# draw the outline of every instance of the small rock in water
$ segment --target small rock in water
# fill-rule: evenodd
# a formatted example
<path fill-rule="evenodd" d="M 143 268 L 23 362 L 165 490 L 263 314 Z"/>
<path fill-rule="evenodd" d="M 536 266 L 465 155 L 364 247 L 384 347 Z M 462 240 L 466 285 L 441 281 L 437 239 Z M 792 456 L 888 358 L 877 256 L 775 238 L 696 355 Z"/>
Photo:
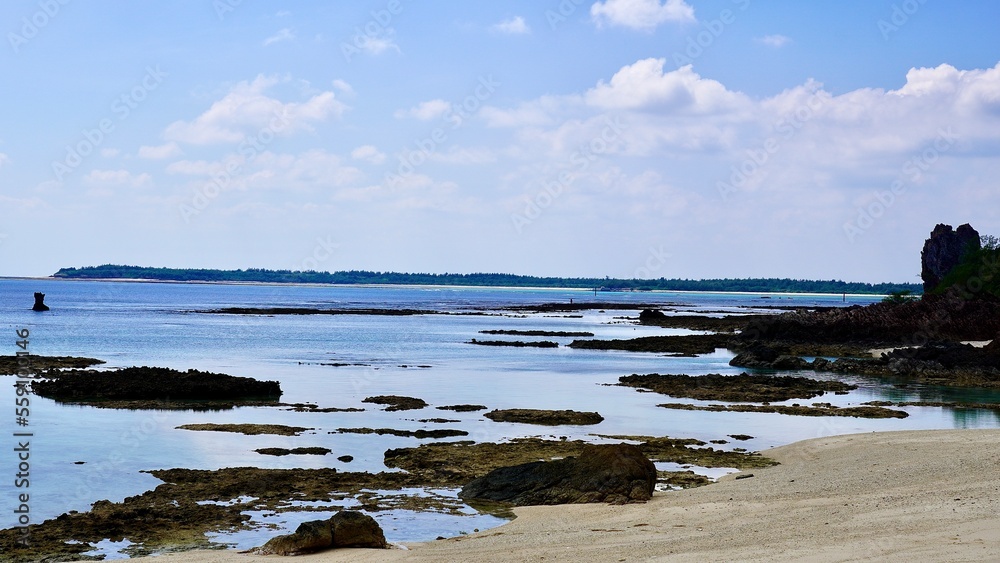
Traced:
<path fill-rule="evenodd" d="M 49 307 L 44 304 L 44 300 L 45 294 L 38 292 L 34 292 L 34 299 L 35 301 L 32 310 L 38 312 L 48 311 Z"/>

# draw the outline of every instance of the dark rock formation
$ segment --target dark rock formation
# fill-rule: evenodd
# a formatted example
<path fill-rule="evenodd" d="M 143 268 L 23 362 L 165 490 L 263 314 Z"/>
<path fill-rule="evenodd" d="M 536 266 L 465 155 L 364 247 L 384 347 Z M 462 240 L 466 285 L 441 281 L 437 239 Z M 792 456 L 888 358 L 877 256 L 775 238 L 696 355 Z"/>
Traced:
<path fill-rule="evenodd" d="M 798 398 L 805 399 L 820 396 L 829 391 L 843 393 L 857 388 L 857 386 L 835 381 L 823 381 L 800 377 L 785 376 L 753 375 L 745 373 L 733 376 L 717 374 L 709 374 L 696 376 L 684 375 L 667 375 L 653 374 L 624 376 L 619 378 L 620 385 L 647 389 L 674 397 L 707 400 L 766 402 L 781 401 Z"/>
<path fill-rule="evenodd" d="M 924 285 L 925 294 L 930 292 L 939 286 L 946 275 L 961 262 L 968 252 L 980 249 L 980 234 L 968 224 L 963 224 L 954 231 L 950 225 L 938 224 L 931 233 L 930 238 L 926 240 L 921 255 L 922 268 L 921 275 Z"/>
<path fill-rule="evenodd" d="M 899 304 L 885 303 L 810 311 L 797 311 L 752 321 L 738 337 L 736 345 L 741 350 L 755 342 L 766 341 L 770 347 L 780 343 L 815 343 L 819 344 L 862 343 L 872 347 L 921 344 L 930 340 L 990 340 L 1000 331 L 1000 300 L 987 295 L 978 295 L 973 298 L 964 298 L 960 293 L 950 292 L 945 294 Z"/>
<path fill-rule="evenodd" d="M 768 346 L 756 343 L 738 354 L 730 361 L 729 365 L 756 369 L 801 370 L 811 369 L 811 365 L 801 357 L 785 353 L 788 351 L 779 346 Z"/>
<path fill-rule="evenodd" d="M 273 448 L 262 448 L 254 450 L 256 452 L 263 455 L 281 456 L 290 455 L 328 455 L 332 450 L 320 447 L 302 447 L 289 449 L 285 448 L 271 447 Z"/>
<path fill-rule="evenodd" d="M 610 445 L 588 445 L 575 457 L 552 461 L 539 461 L 497 469 L 467 484 L 458 495 L 466 501 L 476 499 L 505 502 L 517 505 L 542 505 L 602 502 L 617 504 L 646 501 L 651 498 L 657 477 L 656 467 L 639 448 L 626 444 Z"/>
<path fill-rule="evenodd" d="M 44 374 L 47 379 L 34 381 L 31 389 L 39 395 L 60 401 L 95 403 L 106 401 L 131 401 L 154 400 L 169 402 L 192 400 L 203 400 L 278 399 L 281 394 L 279 383 L 275 381 L 259 381 L 251 378 L 191 370 L 183 372 L 168 368 L 150 367 L 132 367 L 105 372 L 86 370 L 49 371 Z"/>
<path fill-rule="evenodd" d="M 390 396 L 376 396 L 364 398 L 362 402 L 387 405 L 390 405 L 383 410 L 388 411 L 418 410 L 423 409 L 429 405 L 421 399 L 417 398 L 402 396 L 388 395 Z"/>
<path fill-rule="evenodd" d="M 639 315 L 639 320 L 641 324 L 658 324 L 667 320 L 667 316 L 662 311 L 650 309 L 643 309 Z"/>
<path fill-rule="evenodd" d="M 451 429 L 430 429 L 432 430 L 419 429 L 415 431 L 384 428 L 372 429 L 374 428 L 338 428 L 336 433 L 371 434 L 382 435 L 391 435 L 403 437 L 412 437 L 420 439 L 431 438 L 441 438 L 461 436 L 466 436 L 469 434 L 467 431 Z"/>
<path fill-rule="evenodd" d="M 496 422 L 510 422 L 551 426 L 562 425 L 591 425 L 601 423 L 604 419 L 598 412 L 582 412 L 570 410 L 509 409 L 494 410 L 483 416 Z"/>
<path fill-rule="evenodd" d="M 731 335 L 717 334 L 706 334 L 702 335 L 660 336 L 641 337 L 632 339 L 598 340 L 575 340 L 567 346 L 577 349 L 619 350 L 637 352 L 654 352 L 688 356 L 712 353 L 718 348 L 726 348 L 732 339 Z"/>
<path fill-rule="evenodd" d="M 260 555 L 296 555 L 316 552 L 327 549 L 345 547 L 376 548 L 388 548 L 382 529 L 372 517 L 356 511 L 340 511 L 328 520 L 320 520 L 308 521 L 300 524 L 294 533 L 273 538 L 255 552 Z"/>
<path fill-rule="evenodd" d="M 34 292 L 34 299 L 35 301 L 32 310 L 38 312 L 48 311 L 49 307 L 44 304 L 44 300 L 45 294 L 38 292 Z"/>
<path fill-rule="evenodd" d="M 383 532 L 376 521 L 372 517 L 356 511 L 340 511 L 328 520 L 333 536 L 333 547 L 382 548 L 388 548 Z"/>
<path fill-rule="evenodd" d="M 450 405 L 435 407 L 439 410 L 448 410 L 458 412 L 473 412 L 481 410 L 485 410 L 487 408 L 485 405 L 465 404 L 460 404 L 456 405 Z"/>

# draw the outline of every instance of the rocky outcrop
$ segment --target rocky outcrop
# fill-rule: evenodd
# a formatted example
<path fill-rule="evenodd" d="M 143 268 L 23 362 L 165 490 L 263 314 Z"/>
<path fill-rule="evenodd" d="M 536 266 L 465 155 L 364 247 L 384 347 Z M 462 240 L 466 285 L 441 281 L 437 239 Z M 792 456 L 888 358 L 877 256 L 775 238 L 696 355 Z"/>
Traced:
<path fill-rule="evenodd" d="M 250 378 L 192 370 L 184 372 L 168 368 L 154 367 L 131 367 L 113 371 L 71 370 L 44 372 L 45 379 L 33 381 L 32 390 L 38 395 L 64 402 L 76 402 L 98 405 L 112 401 L 161 401 L 165 403 L 158 408 L 168 408 L 169 404 L 185 401 L 234 401 L 254 399 L 277 400 L 281 394 L 279 383 L 275 381 L 261 381 Z M 129 408 L 127 404 L 120 408 Z"/>
<path fill-rule="evenodd" d="M 44 300 L 45 294 L 38 292 L 34 292 L 34 299 L 35 301 L 32 310 L 38 312 L 48 311 L 49 307 L 44 304 Z"/>
<path fill-rule="evenodd" d="M 925 242 L 921 255 L 922 268 L 921 277 L 923 281 L 925 294 L 930 292 L 937 288 L 948 273 L 961 263 L 968 252 L 980 249 L 980 234 L 968 224 L 963 224 L 954 231 L 950 225 L 938 224 L 931 233 L 930 237 Z"/>
<path fill-rule="evenodd" d="M 807 361 L 800 357 L 789 354 L 780 346 L 767 346 L 755 343 L 739 353 L 730 361 L 730 365 L 734 366 L 758 369 L 793 370 L 806 370 L 812 367 Z"/>
<path fill-rule="evenodd" d="M 510 422 L 550 426 L 565 425 L 591 425 L 601 423 L 604 419 L 598 412 L 583 412 L 571 410 L 516 409 L 498 409 L 485 414 L 482 416 L 496 422 Z"/>
<path fill-rule="evenodd" d="M 930 340 L 990 340 L 1000 331 L 1000 300 L 986 294 L 964 295 L 956 290 L 899 304 L 886 303 L 811 311 L 796 311 L 753 321 L 737 336 L 737 347 L 742 350 L 754 342 L 765 341 L 770 345 L 777 343 L 867 343 L 871 347 L 920 344 Z"/>
<path fill-rule="evenodd" d="M 255 550 L 257 555 L 297 555 L 316 552 L 328 549 L 352 547 L 359 548 L 378 548 L 383 549 L 388 547 L 382 530 L 372 517 L 356 511 L 340 511 L 328 520 L 320 520 L 308 521 L 300 524 L 294 533 L 280 536 L 271 539 L 263 546 Z"/>
<path fill-rule="evenodd" d="M 651 498 L 657 476 L 656 467 L 638 447 L 626 444 L 610 445 L 586 445 L 578 456 L 552 461 L 540 461 L 496 469 L 466 485 L 458 496 L 467 501 L 476 499 L 511 503 L 518 506 L 605 502 L 616 504 L 647 501 Z"/>
<path fill-rule="evenodd" d="M 384 410 L 392 412 L 393 411 L 416 410 L 423 409 L 429 405 L 422 399 L 412 397 L 389 395 L 366 397 L 362 402 L 369 403 L 388 405 Z"/>

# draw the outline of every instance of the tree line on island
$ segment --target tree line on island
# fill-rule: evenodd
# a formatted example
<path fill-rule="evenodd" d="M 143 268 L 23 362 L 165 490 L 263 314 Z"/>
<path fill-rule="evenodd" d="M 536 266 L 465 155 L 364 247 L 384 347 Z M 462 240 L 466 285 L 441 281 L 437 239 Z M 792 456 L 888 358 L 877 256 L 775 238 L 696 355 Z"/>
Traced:
<path fill-rule="evenodd" d="M 385 272 L 357 270 L 331 272 L 314 271 L 272 270 L 255 268 L 232 270 L 147 267 L 106 264 L 76 268 L 62 268 L 52 277 L 79 279 L 134 279 L 187 282 L 234 282 L 352 284 L 476 286 L 485 287 L 536 287 L 599 290 L 604 291 L 649 291 L 653 290 L 686 291 L 864 294 L 884 295 L 898 292 L 921 293 L 921 284 L 847 282 L 839 280 L 814 280 L 775 278 L 680 279 L 676 278 L 639 279 L 545 277 L 497 273 L 443 274 Z"/>

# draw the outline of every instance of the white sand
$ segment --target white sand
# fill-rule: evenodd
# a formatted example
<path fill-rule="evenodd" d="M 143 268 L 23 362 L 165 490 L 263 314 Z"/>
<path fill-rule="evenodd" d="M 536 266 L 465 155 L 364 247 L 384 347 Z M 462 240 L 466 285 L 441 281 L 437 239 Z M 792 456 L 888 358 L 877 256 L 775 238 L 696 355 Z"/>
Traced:
<path fill-rule="evenodd" d="M 888 353 L 900 349 L 904 349 L 907 347 L 890 347 L 888 348 L 877 348 L 869 350 L 870 355 L 875 358 L 880 358 L 883 353 Z M 984 341 L 962 341 L 961 344 L 966 344 L 981 348 L 992 342 L 991 340 L 986 340 Z"/>
<path fill-rule="evenodd" d="M 650 560 L 691 561 L 860 561 L 864 560 L 925 561 L 1000 561 L 1000 430 L 952 430 L 874 433 L 814 439 L 763 452 L 781 462 L 781 466 L 752 471 L 755 477 L 737 480 L 731 476 L 714 485 L 678 492 L 658 493 L 650 503 L 624 506 L 578 505 L 517 508 L 518 518 L 509 524 L 469 536 L 408 546 L 409 550 L 338 550 L 290 559 L 296 563 L 361 561 L 382 562 L 411 561 L 591 561 L 596 562 Z M 244 563 L 284 559 L 225 552 L 200 551 L 157 557 L 157 562 Z"/>

